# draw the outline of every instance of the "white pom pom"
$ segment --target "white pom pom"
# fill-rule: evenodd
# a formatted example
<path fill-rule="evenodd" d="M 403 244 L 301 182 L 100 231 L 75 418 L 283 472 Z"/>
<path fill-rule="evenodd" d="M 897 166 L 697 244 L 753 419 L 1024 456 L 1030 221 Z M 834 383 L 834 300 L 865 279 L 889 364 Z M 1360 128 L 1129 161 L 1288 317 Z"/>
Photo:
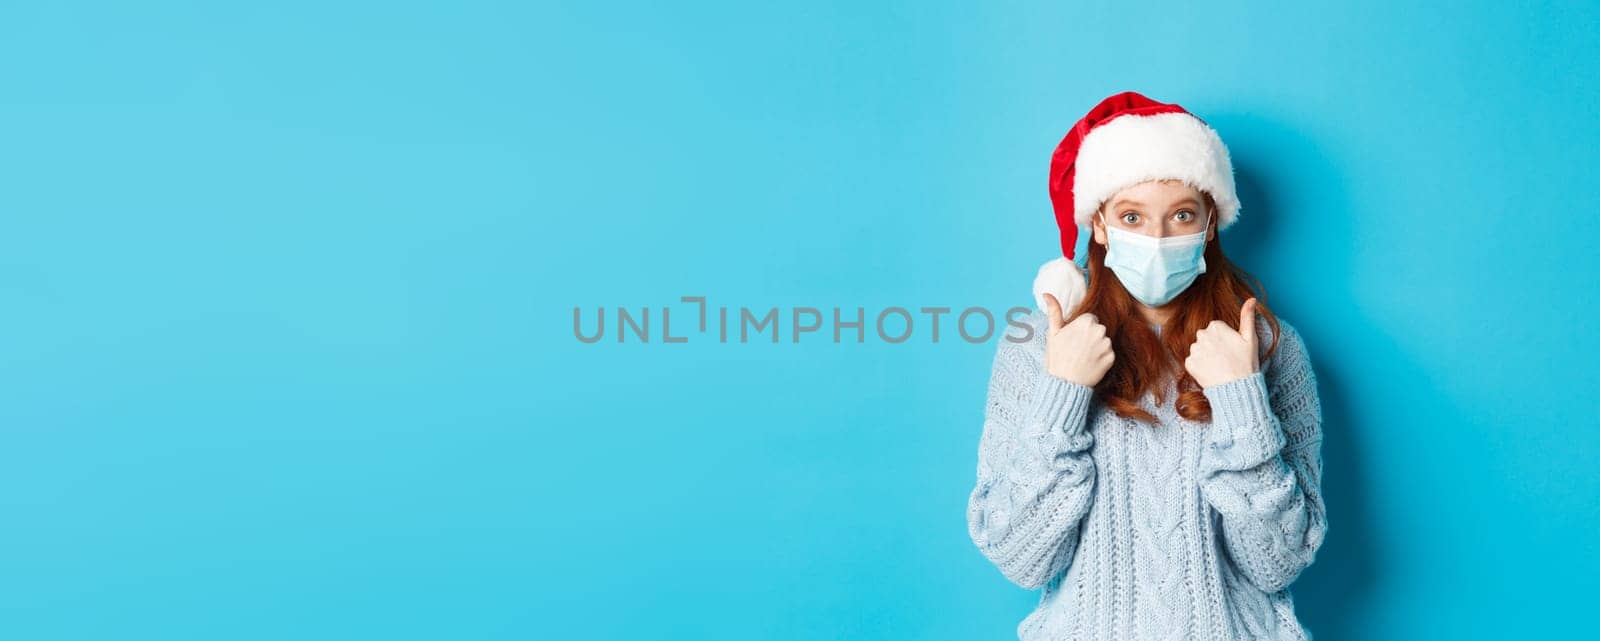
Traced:
<path fill-rule="evenodd" d="M 1086 294 L 1086 279 L 1081 268 L 1074 262 L 1063 257 L 1059 257 L 1041 266 L 1034 281 L 1033 290 L 1037 306 L 1042 311 L 1048 314 L 1047 304 L 1043 294 L 1050 293 L 1060 302 L 1063 315 L 1068 315 Z"/>

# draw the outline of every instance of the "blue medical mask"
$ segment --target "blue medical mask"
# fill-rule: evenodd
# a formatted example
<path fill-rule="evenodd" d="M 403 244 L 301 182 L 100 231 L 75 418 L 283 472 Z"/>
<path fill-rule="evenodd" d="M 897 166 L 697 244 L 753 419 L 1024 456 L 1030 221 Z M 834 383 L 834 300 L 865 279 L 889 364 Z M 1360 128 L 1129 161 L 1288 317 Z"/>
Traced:
<path fill-rule="evenodd" d="M 1147 306 L 1156 307 L 1167 303 L 1187 288 L 1198 276 L 1206 271 L 1204 252 L 1210 219 L 1208 215 L 1205 230 L 1195 234 L 1166 237 L 1154 237 L 1113 227 L 1101 217 L 1107 234 L 1107 249 L 1105 263 L 1117 276 L 1129 293 Z"/>

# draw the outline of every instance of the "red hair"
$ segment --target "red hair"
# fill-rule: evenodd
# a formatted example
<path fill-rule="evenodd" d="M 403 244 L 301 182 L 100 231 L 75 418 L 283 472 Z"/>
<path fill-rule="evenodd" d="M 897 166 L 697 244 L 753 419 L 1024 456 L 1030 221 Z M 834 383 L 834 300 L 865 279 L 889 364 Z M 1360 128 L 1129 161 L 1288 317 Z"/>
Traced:
<path fill-rule="evenodd" d="M 1153 389 L 1157 405 L 1165 403 L 1169 377 L 1176 376 L 1178 394 L 1174 404 L 1178 414 L 1188 420 L 1205 423 L 1211 421 L 1211 407 L 1200 386 L 1182 365 L 1198 331 L 1218 319 L 1238 329 L 1242 304 L 1250 297 L 1257 297 L 1256 308 L 1271 329 L 1272 339 L 1262 363 L 1278 348 L 1279 322 L 1265 302 L 1265 290 L 1259 281 L 1227 259 L 1223 252 L 1220 232 L 1208 244 L 1203 255 L 1208 269 L 1170 303 L 1177 306 L 1157 337 L 1138 310 L 1139 304 L 1127 291 L 1112 271 L 1104 263 L 1106 247 L 1092 240 L 1088 243 L 1088 288 L 1081 302 L 1072 311 L 1067 322 L 1083 313 L 1094 313 L 1112 341 L 1115 359 L 1111 368 L 1095 387 L 1096 396 L 1118 415 L 1154 423 L 1156 418 L 1142 408 L 1138 401 Z M 1207 212 L 1215 213 L 1215 204 L 1210 194 L 1205 195 Z"/>

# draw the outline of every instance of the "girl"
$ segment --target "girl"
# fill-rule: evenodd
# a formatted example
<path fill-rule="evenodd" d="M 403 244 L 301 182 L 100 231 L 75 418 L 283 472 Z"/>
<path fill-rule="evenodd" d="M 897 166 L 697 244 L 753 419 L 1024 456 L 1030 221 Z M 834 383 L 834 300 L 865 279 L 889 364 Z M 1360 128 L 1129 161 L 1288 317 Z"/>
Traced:
<path fill-rule="evenodd" d="M 993 366 L 977 471 L 967 510 L 971 540 L 1007 578 L 1023 588 L 1043 588 L 1039 605 L 1017 627 L 1021 641 L 1176 639 L 1223 641 L 1309 639 L 1296 614 L 1288 586 L 1313 560 L 1328 528 L 1321 492 L 1321 411 L 1314 372 L 1300 335 L 1256 298 L 1261 285 L 1225 258 L 1217 232 L 1235 223 L 1239 210 L 1228 151 L 1213 129 L 1181 107 L 1126 92 L 1106 98 L 1074 126 L 1054 152 L 1049 181 L 1064 255 L 1042 267 L 1033 287 L 1041 311 L 1030 315 L 1031 335 L 1001 341 Z M 1087 278 L 1072 259 L 1080 225 L 1089 225 Z"/>

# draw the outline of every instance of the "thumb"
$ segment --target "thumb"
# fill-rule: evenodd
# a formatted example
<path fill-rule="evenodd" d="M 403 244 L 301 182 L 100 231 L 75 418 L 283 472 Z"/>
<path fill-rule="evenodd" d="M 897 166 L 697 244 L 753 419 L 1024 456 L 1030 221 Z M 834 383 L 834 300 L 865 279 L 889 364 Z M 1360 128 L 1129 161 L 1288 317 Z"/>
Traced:
<path fill-rule="evenodd" d="M 1255 313 L 1257 302 L 1256 297 L 1251 297 L 1243 303 L 1239 325 L 1239 331 L 1248 343 L 1254 346 L 1257 339 L 1255 331 Z"/>
<path fill-rule="evenodd" d="M 1053 331 L 1061 329 L 1065 324 L 1062 318 L 1062 312 L 1060 304 L 1052 294 L 1047 293 L 1043 295 L 1046 301 L 1047 307 L 1047 315 L 1049 319 L 1050 329 Z"/>

